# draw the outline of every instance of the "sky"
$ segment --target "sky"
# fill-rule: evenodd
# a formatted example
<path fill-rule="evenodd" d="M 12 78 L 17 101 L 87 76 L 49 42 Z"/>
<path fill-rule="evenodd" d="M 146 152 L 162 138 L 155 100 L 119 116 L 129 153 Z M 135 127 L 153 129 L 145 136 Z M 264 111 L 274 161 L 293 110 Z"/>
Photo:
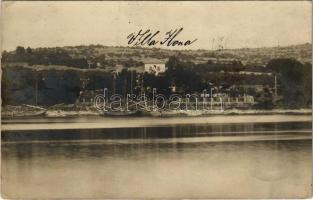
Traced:
<path fill-rule="evenodd" d="M 183 41 L 197 39 L 192 45 L 183 47 L 170 47 L 181 49 L 216 49 L 219 43 L 226 48 L 260 47 L 275 46 L 283 46 L 304 43 L 312 41 L 312 5 L 310 1 L 224 1 L 214 2 L 210 1 L 190 2 L 185 1 L 159 2 L 144 1 L 137 2 L 113 1 L 78 1 L 74 2 L 68 1 L 59 2 L 53 1 L 44 2 L 40 1 L 29 2 L 25 1 L 18 2 L 2 2 L 2 50 L 14 50 L 16 46 L 44 47 L 67 46 L 97 44 L 112 46 L 127 46 L 127 36 L 131 33 L 142 30 L 160 31 L 158 38 L 163 39 L 167 31 L 183 27 L 184 29 L 176 38 Z"/>

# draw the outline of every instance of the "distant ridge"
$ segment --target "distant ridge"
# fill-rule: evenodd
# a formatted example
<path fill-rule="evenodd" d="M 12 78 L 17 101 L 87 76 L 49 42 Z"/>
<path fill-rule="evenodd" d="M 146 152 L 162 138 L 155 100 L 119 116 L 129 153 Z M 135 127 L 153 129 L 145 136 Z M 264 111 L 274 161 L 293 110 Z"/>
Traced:
<path fill-rule="evenodd" d="M 206 50 L 202 49 L 194 50 L 174 50 L 157 48 L 135 47 L 114 46 L 92 45 L 65 46 L 63 47 L 44 47 L 31 49 L 34 52 L 65 52 L 75 58 L 85 58 L 91 62 L 101 62 L 105 60 L 107 66 L 112 66 L 124 63 L 130 60 L 140 63 L 159 61 L 164 62 L 171 56 L 178 56 L 181 60 L 194 62 L 197 63 L 204 63 L 211 59 L 233 59 L 242 61 L 243 64 L 258 65 L 265 65 L 270 60 L 274 58 L 293 58 L 298 60 L 303 63 L 307 62 L 312 63 L 312 43 L 305 43 L 295 45 L 270 47 L 254 48 L 223 49 L 215 50 Z M 8 53 L 15 53 L 12 51 Z"/>

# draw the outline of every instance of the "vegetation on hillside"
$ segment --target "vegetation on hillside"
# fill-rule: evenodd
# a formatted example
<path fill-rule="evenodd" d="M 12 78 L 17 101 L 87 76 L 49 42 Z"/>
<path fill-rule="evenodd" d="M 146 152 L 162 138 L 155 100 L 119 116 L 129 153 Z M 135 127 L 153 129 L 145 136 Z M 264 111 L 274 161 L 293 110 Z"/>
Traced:
<path fill-rule="evenodd" d="M 224 52 L 199 50 L 195 51 L 172 51 L 161 49 L 129 48 L 123 47 L 106 47 L 99 45 L 53 48 L 41 48 L 35 49 L 18 47 L 12 52 L 2 52 L 2 68 L 3 72 L 2 85 L 2 99 L 4 105 L 12 104 L 18 105 L 23 103 L 37 105 L 51 105 L 61 103 L 75 103 L 82 91 L 87 90 L 94 91 L 108 88 L 110 92 L 123 95 L 127 93 L 139 94 L 144 90 L 147 95 L 152 95 L 152 88 L 157 88 L 159 93 L 166 95 L 172 94 L 175 87 L 175 93 L 200 93 L 204 90 L 215 88 L 217 93 L 227 93 L 231 98 L 247 94 L 255 97 L 258 108 L 271 108 L 275 107 L 296 108 L 311 106 L 312 102 L 312 63 L 302 61 L 307 59 L 310 50 L 306 45 L 290 47 L 293 51 L 286 47 L 276 48 L 287 54 L 278 58 L 268 59 L 264 52 L 271 51 L 267 48 L 257 49 L 224 50 Z M 151 59 L 166 62 L 167 71 L 160 76 L 131 70 L 133 68 L 139 67 Z M 249 55 L 254 55 L 255 60 L 266 57 L 266 63 L 248 63 Z M 119 64 L 123 69 L 118 73 L 113 71 Z M 278 88 L 276 96 L 274 89 L 276 75 Z M 296 54 L 302 52 L 299 60 L 295 59 Z M 246 52 L 242 55 L 238 52 Z M 261 91 L 257 89 L 261 85 Z"/>

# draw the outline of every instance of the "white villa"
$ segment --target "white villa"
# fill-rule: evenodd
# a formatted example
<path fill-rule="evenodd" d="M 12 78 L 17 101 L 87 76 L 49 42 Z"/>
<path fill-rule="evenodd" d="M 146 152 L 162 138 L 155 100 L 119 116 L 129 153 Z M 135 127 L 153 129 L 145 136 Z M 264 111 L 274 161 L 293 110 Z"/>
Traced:
<path fill-rule="evenodd" d="M 160 73 L 164 73 L 166 70 L 165 63 L 145 63 L 144 67 L 144 71 L 150 73 L 154 73 L 152 74 L 159 75 Z"/>

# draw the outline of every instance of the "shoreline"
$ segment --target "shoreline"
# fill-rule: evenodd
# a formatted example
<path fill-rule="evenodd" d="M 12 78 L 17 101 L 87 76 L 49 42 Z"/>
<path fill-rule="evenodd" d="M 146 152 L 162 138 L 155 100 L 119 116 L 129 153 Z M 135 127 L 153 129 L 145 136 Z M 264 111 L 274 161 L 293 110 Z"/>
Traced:
<path fill-rule="evenodd" d="M 278 114 L 307 115 L 312 114 L 312 109 L 284 109 L 262 110 L 245 110 L 235 109 L 226 110 L 222 111 L 218 110 L 181 110 L 175 111 L 177 110 L 167 111 L 155 111 L 149 112 L 147 111 L 140 115 L 142 117 L 187 117 L 192 116 L 190 117 L 197 116 L 201 117 L 203 116 L 230 115 L 267 115 Z M 46 117 L 48 118 L 69 117 L 92 116 L 102 116 L 104 115 L 97 111 L 46 111 Z M 123 117 L 128 117 L 126 116 L 120 116 Z M 117 115 L 113 117 L 118 117 Z"/>
<path fill-rule="evenodd" d="M 3 120 L 1 126 L 3 131 L 42 130 L 83 129 L 97 129 L 120 128 L 157 127 L 166 126 L 196 124 L 225 124 L 248 123 L 256 123 L 301 122 L 312 122 L 312 115 L 306 115 L 274 114 L 272 115 L 218 115 L 195 117 L 197 116 L 179 117 L 169 117 L 171 118 L 157 117 L 153 118 L 149 117 L 120 117 L 116 118 L 112 117 L 104 117 L 72 118 L 55 118 L 55 121 L 50 118 L 42 118 L 23 120 Z"/>
<path fill-rule="evenodd" d="M 312 109 L 303 108 L 305 109 L 282 109 L 262 110 L 254 109 L 244 110 L 240 109 L 218 110 L 181 110 L 159 111 L 139 111 L 140 114 L 136 115 L 138 117 L 153 117 L 151 118 L 160 117 L 193 117 L 197 116 L 199 117 L 214 116 L 218 116 L 223 115 L 221 116 L 234 115 L 265 115 L 282 114 L 289 115 L 287 114 L 296 115 L 312 115 Z M 66 117 L 70 118 L 90 116 L 109 117 L 131 117 L 123 114 L 119 116 L 112 115 L 112 116 L 108 115 L 104 116 L 104 113 L 99 113 L 101 112 L 95 110 L 83 111 L 82 110 L 78 111 L 51 110 L 50 110 L 46 110 L 45 112 L 41 112 L 38 116 L 32 115 L 27 115 L 27 113 L 22 114 L 18 115 L 10 114 L 4 115 L 2 112 L 2 119 L 18 119 L 38 117 L 49 118 L 66 118 Z M 114 113 L 113 111 L 108 113 Z"/>
<path fill-rule="evenodd" d="M 12 119 L 17 119 L 42 118 L 75 118 L 92 116 L 107 117 L 128 117 L 132 116 L 149 117 L 192 117 L 197 116 L 201 117 L 210 116 L 216 116 L 223 115 L 221 116 L 234 115 L 259 115 L 287 114 L 297 115 L 312 115 L 312 108 L 285 109 L 281 108 L 277 108 L 268 110 L 264 109 L 249 109 L 237 108 L 219 109 L 213 108 L 213 110 L 207 109 L 195 109 L 189 110 L 185 109 L 175 110 L 150 110 L 142 109 L 134 110 L 104 111 L 98 110 L 94 107 L 90 107 L 86 109 L 68 109 L 68 107 L 62 108 L 53 109 L 38 107 L 39 106 L 27 105 L 26 104 L 21 106 L 15 106 L 1 107 L 1 119 L 7 120 Z"/>

